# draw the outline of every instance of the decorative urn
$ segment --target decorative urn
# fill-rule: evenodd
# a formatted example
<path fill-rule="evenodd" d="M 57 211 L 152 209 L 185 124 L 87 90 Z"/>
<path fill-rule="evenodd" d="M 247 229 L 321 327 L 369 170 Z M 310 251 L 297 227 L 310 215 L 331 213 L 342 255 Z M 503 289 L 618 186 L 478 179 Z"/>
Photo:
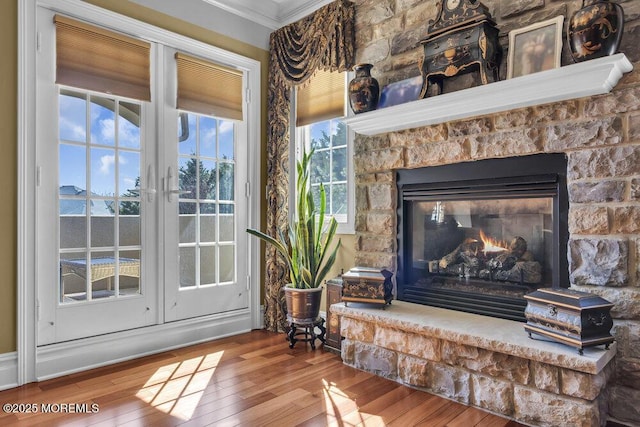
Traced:
<path fill-rule="evenodd" d="M 620 44 L 624 27 L 624 11 L 620 5 L 606 0 L 583 0 L 583 7 L 573 14 L 569 22 L 567 30 L 567 39 L 573 59 L 577 62 L 612 55 L 616 52 Z"/>
<path fill-rule="evenodd" d="M 372 78 L 370 71 L 373 66 L 373 64 L 363 63 L 355 65 L 354 69 L 356 76 L 350 81 L 348 89 L 350 105 L 353 111 L 357 114 L 374 110 L 378 107 L 379 93 L 379 83 L 373 76 Z"/>

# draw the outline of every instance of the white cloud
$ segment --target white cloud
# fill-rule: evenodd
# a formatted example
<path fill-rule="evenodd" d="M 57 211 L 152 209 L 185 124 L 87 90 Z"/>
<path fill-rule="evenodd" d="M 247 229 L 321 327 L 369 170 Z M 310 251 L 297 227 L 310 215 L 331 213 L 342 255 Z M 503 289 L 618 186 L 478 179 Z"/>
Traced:
<path fill-rule="evenodd" d="M 112 119 L 104 119 L 99 121 L 101 139 L 101 143 L 107 143 L 112 144 L 115 139 L 115 121 Z"/>
<path fill-rule="evenodd" d="M 62 135 L 67 139 L 75 141 L 86 141 L 86 130 L 84 126 L 80 124 L 61 115 L 59 119 L 60 133 Z"/>
<path fill-rule="evenodd" d="M 115 155 L 103 155 L 100 159 L 100 172 L 104 175 L 108 175 L 110 172 L 111 168 L 115 163 Z"/>
<path fill-rule="evenodd" d="M 100 165 L 99 170 L 101 174 L 106 175 L 110 174 L 112 167 L 115 163 L 115 157 L 114 153 L 109 155 L 104 155 L 100 157 Z M 123 165 L 127 163 L 127 160 L 123 156 L 119 156 L 119 165 Z"/>
<path fill-rule="evenodd" d="M 233 131 L 234 122 L 223 120 L 225 121 L 220 121 L 220 127 L 219 125 L 220 133 L 222 134 Z"/>
<path fill-rule="evenodd" d="M 140 128 L 125 119 L 120 116 L 118 134 L 119 132 L 119 145 L 127 147 L 138 147 L 140 143 Z"/>

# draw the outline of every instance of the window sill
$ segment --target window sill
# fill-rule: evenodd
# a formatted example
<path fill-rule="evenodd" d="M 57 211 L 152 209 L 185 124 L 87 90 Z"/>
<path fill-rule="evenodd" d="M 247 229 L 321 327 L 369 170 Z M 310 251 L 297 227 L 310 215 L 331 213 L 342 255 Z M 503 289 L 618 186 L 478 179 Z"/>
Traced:
<path fill-rule="evenodd" d="M 351 129 L 360 134 L 371 135 L 408 129 L 515 109 L 595 95 L 607 93 L 613 89 L 624 74 L 632 70 L 633 66 L 623 53 L 611 56 L 587 61 L 537 73 L 410 102 L 349 117 L 344 120 Z"/>

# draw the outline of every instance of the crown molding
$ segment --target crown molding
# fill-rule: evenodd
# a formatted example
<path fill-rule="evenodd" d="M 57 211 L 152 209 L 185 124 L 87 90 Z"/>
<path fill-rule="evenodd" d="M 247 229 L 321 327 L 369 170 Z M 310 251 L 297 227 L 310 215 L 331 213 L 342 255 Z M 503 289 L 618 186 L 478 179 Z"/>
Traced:
<path fill-rule="evenodd" d="M 262 25 L 273 30 L 280 28 L 305 16 L 313 12 L 319 8 L 331 2 L 333 0 L 307 0 L 301 1 L 281 0 L 202 0 L 205 2 L 221 9 Z"/>

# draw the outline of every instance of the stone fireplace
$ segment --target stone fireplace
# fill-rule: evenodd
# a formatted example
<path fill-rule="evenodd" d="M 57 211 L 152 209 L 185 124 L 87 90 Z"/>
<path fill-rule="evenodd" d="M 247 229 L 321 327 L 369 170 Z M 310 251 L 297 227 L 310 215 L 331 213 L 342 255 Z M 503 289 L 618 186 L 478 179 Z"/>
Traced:
<path fill-rule="evenodd" d="M 553 425 L 534 417 L 557 406 L 565 413 L 584 415 L 582 425 L 596 425 L 609 419 L 632 425 L 640 425 L 640 358 L 640 159 L 640 2 L 624 1 L 625 29 L 621 50 L 635 66 L 609 94 L 568 100 L 369 136 L 355 135 L 356 207 L 356 230 L 355 265 L 383 267 L 400 272 L 405 262 L 398 258 L 398 171 L 552 153 L 566 156 L 566 184 L 568 199 L 567 248 L 564 254 L 566 284 L 573 289 L 597 294 L 614 303 L 615 360 L 575 358 L 578 354 L 559 345 L 528 340 L 521 323 L 396 301 L 386 311 L 338 307 L 343 324 L 343 355 L 346 363 L 471 404 L 520 419 L 529 424 Z M 421 51 L 419 40 L 426 34 L 429 20 L 435 18 L 436 0 L 356 0 L 356 61 L 374 63 L 372 73 L 382 85 L 416 75 Z M 506 52 L 508 31 L 560 15 L 570 17 L 582 2 L 571 0 L 544 0 L 533 2 L 484 0 L 500 28 L 500 42 Z M 472 72 L 448 82 L 448 91 L 456 91 L 477 85 Z M 475 331 L 477 319 L 487 319 L 490 336 Z M 414 319 L 394 318 L 393 311 L 408 308 Z M 487 387 L 495 390 L 496 399 L 476 393 Z M 563 47 L 562 65 L 571 64 L 567 47 Z M 507 75 L 504 62 L 499 75 Z"/>

